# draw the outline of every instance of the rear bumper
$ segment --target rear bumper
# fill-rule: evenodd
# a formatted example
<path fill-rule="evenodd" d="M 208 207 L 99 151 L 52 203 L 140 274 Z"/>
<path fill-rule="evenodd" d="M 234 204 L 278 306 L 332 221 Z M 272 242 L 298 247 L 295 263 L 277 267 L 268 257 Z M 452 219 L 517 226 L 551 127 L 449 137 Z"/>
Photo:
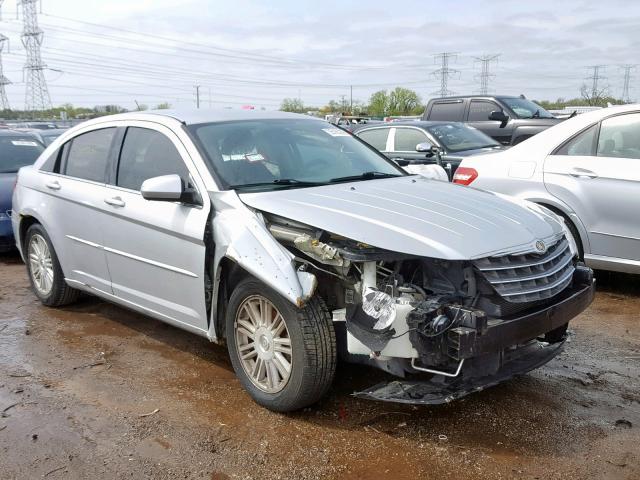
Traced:
<path fill-rule="evenodd" d="M 498 384 L 544 365 L 561 352 L 565 341 L 562 333 L 558 339 L 543 341 L 536 340 L 553 330 L 564 332 L 562 327 L 589 306 L 593 299 L 595 291 L 595 283 L 592 270 L 578 266 L 571 286 L 566 288 L 558 297 L 555 304 L 514 318 L 498 320 L 489 320 L 483 328 L 458 327 L 449 332 L 449 356 L 458 363 L 465 362 L 463 367 L 455 377 L 436 375 L 430 380 L 400 380 L 379 384 L 360 392 L 354 393 L 357 397 L 383 401 L 420 404 L 442 404 Z"/>

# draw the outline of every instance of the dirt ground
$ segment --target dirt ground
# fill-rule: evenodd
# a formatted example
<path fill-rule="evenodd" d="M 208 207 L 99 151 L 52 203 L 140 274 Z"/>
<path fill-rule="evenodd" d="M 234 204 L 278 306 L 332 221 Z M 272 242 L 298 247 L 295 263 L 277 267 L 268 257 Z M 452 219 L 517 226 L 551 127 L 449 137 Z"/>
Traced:
<path fill-rule="evenodd" d="M 0 256 L 0 479 L 124 478 L 281 479 L 335 478 L 340 479 L 494 478 L 541 479 L 639 479 L 640 471 L 640 277 L 598 274 L 599 290 L 594 304 L 571 324 L 573 335 L 564 353 L 542 369 L 512 381 L 445 406 L 417 407 L 372 402 L 353 398 L 350 393 L 379 381 L 381 374 L 365 367 L 340 365 L 334 388 L 324 402 L 296 414 L 274 414 L 253 403 L 235 378 L 225 349 L 185 332 L 93 298 L 83 299 L 79 304 L 59 310 L 42 307 L 30 291 L 24 266 L 16 255 Z"/>

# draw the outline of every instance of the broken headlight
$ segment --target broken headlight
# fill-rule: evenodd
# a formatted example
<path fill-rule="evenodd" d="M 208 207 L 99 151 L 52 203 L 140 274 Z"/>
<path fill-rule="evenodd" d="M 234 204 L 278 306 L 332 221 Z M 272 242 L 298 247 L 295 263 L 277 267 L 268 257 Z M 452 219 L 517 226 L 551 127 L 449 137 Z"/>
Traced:
<path fill-rule="evenodd" d="M 375 289 L 369 287 L 364 290 L 362 308 L 365 313 L 376 320 L 376 322 L 373 326 L 373 330 L 383 330 L 391 326 L 396 316 L 396 311 L 394 299 L 390 295 Z"/>

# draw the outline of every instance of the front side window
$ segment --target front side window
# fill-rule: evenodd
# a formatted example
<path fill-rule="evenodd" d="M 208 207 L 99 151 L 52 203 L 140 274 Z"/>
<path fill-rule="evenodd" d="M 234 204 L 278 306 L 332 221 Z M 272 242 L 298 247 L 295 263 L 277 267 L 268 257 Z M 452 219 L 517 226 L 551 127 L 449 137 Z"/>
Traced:
<path fill-rule="evenodd" d="M 0 136 L 0 173 L 15 173 L 22 167 L 32 165 L 39 156 L 44 150 L 42 144 L 32 137 L 26 136 Z"/>
<path fill-rule="evenodd" d="M 472 100 L 470 104 L 470 109 L 468 115 L 468 121 L 472 122 L 475 121 L 489 121 L 489 115 L 494 111 L 503 111 L 498 105 L 493 102 L 489 101 L 477 100 Z"/>
<path fill-rule="evenodd" d="M 323 184 L 346 181 L 346 177 L 362 177 L 363 180 L 388 176 L 401 176 L 405 173 L 390 161 L 348 133 L 326 122 L 303 119 L 290 120 L 270 119 L 212 123 L 189 126 L 189 131 L 204 152 L 209 166 L 225 188 L 241 189 L 254 188 L 266 190 L 303 187 L 312 184 Z"/>
<path fill-rule="evenodd" d="M 69 176 L 77 178 L 99 182 L 104 182 L 106 166 L 107 166 L 109 154 L 116 128 L 107 128 L 93 131 L 79 135 L 65 145 L 66 160 L 65 164 L 64 173 Z"/>
<path fill-rule="evenodd" d="M 386 151 L 386 147 L 388 134 L 390 129 L 388 128 L 376 128 L 356 133 L 356 135 L 364 141 L 368 143 L 375 148 L 380 151 Z"/>
<path fill-rule="evenodd" d="M 501 145 L 484 133 L 470 126 L 459 123 L 451 123 L 432 126 L 427 128 L 430 134 L 444 147 L 447 152 L 458 152 L 483 148 L 492 148 Z"/>
<path fill-rule="evenodd" d="M 519 119 L 542 118 L 554 118 L 552 114 L 539 105 L 527 99 L 519 98 L 501 97 L 500 100 L 506 104 L 515 114 Z"/>
<path fill-rule="evenodd" d="M 600 133 L 598 141 L 597 156 L 640 159 L 640 113 L 620 115 L 604 119 L 601 124 Z"/>
<path fill-rule="evenodd" d="M 188 170 L 174 144 L 162 133 L 149 129 L 134 127 L 128 127 L 124 140 L 119 161 L 116 185 L 121 187 L 133 190 L 139 191 L 143 182 L 148 179 L 159 176 L 176 174 L 181 177 L 185 186 L 189 183 Z"/>
<path fill-rule="evenodd" d="M 560 147 L 555 153 L 556 155 L 577 156 L 592 156 L 594 151 L 594 142 L 597 129 L 597 125 L 595 125 L 580 133 Z"/>
<path fill-rule="evenodd" d="M 412 128 L 402 128 L 398 127 L 395 132 L 394 145 L 394 151 L 403 152 L 416 152 L 416 146 L 421 143 L 428 141 L 428 139 L 425 133 L 419 130 Z"/>

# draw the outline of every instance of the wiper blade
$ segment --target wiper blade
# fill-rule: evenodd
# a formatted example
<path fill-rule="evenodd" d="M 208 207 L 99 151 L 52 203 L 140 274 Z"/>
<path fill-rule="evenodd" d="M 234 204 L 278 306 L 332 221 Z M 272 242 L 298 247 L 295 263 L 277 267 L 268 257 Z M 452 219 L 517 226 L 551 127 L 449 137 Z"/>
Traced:
<path fill-rule="evenodd" d="M 332 183 L 343 182 L 355 180 L 366 180 L 373 179 L 386 178 L 399 177 L 404 175 L 373 171 L 369 171 L 358 175 L 339 177 L 333 178 L 329 181 Z"/>
<path fill-rule="evenodd" d="M 275 179 L 277 180 L 269 181 L 241 184 L 229 185 L 229 189 L 245 188 L 267 186 L 319 186 L 326 185 L 326 182 L 320 182 L 306 181 L 294 179 Z"/>

